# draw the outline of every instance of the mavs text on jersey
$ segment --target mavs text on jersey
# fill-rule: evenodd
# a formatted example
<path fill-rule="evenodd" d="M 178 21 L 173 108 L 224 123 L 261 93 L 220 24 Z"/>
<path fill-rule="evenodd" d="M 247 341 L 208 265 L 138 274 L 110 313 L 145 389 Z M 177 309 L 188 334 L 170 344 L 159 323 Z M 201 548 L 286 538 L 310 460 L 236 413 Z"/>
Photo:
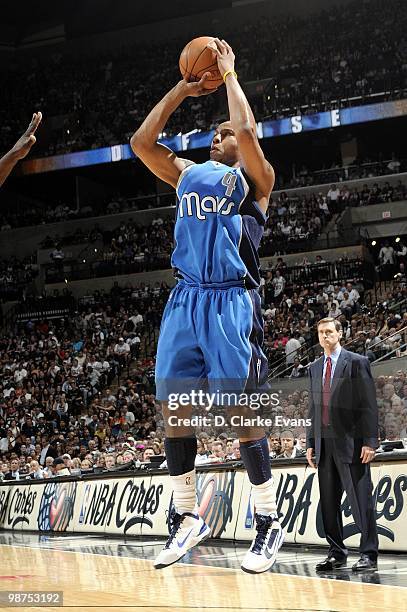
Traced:
<path fill-rule="evenodd" d="M 167 401 L 169 394 L 189 393 L 193 389 L 206 389 L 213 393 L 220 392 L 242 393 L 262 388 L 267 378 L 267 360 L 261 348 L 263 341 L 263 322 L 258 288 L 260 283 L 258 248 L 263 235 L 266 217 L 255 200 L 250 181 L 241 168 L 232 167 L 211 160 L 201 164 L 191 164 L 182 171 L 177 184 L 177 201 L 172 264 L 179 282 L 171 293 L 163 314 L 157 351 L 156 370 L 156 398 Z"/>

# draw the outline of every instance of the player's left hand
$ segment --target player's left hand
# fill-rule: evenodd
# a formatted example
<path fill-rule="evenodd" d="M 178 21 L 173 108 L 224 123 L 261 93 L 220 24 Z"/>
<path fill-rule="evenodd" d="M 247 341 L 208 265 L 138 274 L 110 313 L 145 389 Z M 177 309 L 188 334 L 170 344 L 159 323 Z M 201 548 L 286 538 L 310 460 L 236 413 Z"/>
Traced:
<path fill-rule="evenodd" d="M 216 53 L 219 71 L 222 76 L 229 70 L 234 70 L 235 60 L 235 56 L 233 51 L 229 44 L 223 39 L 214 38 L 207 46 L 211 49 Z"/>
<path fill-rule="evenodd" d="M 363 446 L 361 450 L 361 454 L 360 457 L 362 461 L 360 462 L 364 463 L 368 463 L 372 461 L 374 459 L 375 455 L 375 450 L 372 448 L 368 446 Z"/>
<path fill-rule="evenodd" d="M 34 113 L 31 121 L 27 129 L 24 133 L 19 139 L 13 147 L 10 152 L 18 159 L 23 159 L 29 152 L 36 141 L 35 133 L 42 119 L 42 112 Z"/>

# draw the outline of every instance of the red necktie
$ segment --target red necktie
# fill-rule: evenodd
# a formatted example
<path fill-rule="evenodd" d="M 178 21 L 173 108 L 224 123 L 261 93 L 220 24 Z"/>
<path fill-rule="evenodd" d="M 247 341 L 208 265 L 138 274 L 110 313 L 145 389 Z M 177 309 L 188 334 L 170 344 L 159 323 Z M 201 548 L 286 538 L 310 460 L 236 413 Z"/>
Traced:
<path fill-rule="evenodd" d="M 329 425 L 329 408 L 328 410 L 330 396 L 331 378 L 332 363 L 330 357 L 327 358 L 325 376 L 323 385 L 322 404 L 322 423 L 325 428 Z"/>

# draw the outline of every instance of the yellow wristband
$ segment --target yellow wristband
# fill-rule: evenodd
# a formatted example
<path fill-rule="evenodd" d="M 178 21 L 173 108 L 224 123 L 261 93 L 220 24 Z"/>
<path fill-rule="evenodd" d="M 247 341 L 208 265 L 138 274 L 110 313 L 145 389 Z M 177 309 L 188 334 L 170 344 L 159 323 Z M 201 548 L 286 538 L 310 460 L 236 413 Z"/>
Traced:
<path fill-rule="evenodd" d="M 229 70 L 225 72 L 223 76 L 223 81 L 226 82 L 226 79 L 228 75 L 233 75 L 237 80 L 237 73 L 233 70 Z"/>

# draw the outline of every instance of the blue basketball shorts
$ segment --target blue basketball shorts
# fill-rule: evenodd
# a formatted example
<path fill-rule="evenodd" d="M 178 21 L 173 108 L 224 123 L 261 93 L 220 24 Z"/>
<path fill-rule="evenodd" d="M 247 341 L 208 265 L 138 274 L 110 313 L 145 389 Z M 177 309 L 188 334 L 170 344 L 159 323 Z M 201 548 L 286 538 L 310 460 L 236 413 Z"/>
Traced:
<path fill-rule="evenodd" d="M 156 397 L 160 400 L 168 400 L 170 394 L 190 393 L 192 389 L 213 393 L 246 393 L 258 390 L 267 390 L 268 361 L 262 350 L 264 331 L 259 292 L 255 289 L 247 289 L 236 281 L 226 283 L 201 285 L 188 283 L 181 280 L 171 292 L 163 314 L 157 350 L 156 367 Z M 216 401 L 218 405 L 232 405 L 222 401 Z"/>

